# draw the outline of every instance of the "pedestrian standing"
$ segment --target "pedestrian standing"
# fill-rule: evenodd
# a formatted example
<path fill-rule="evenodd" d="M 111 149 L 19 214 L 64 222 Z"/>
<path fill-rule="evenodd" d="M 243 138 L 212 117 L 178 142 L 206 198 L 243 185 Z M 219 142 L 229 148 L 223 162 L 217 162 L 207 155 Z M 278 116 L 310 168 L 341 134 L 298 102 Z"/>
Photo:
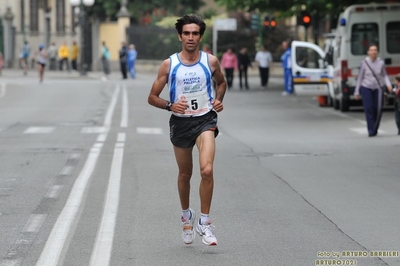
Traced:
<path fill-rule="evenodd" d="M 392 92 L 392 86 L 386 71 L 384 61 L 378 57 L 378 45 L 372 44 L 368 46 L 367 52 L 368 56 L 362 61 L 358 76 L 354 94 L 355 99 L 358 100 L 361 93 L 365 115 L 366 117 L 368 133 L 369 137 L 373 137 L 377 135 L 378 130 L 381 118 L 384 92 L 382 88 L 382 84 L 386 84 L 388 91 Z"/>
<path fill-rule="evenodd" d="M 36 57 L 36 59 L 39 75 L 39 82 L 42 83 L 43 81 L 44 72 L 47 60 L 47 54 L 45 48 L 43 44 L 40 44 L 39 47 Z"/>
<path fill-rule="evenodd" d="M 215 139 L 218 134 L 217 119 L 217 113 L 223 110 L 223 100 L 226 89 L 226 85 L 219 61 L 216 57 L 199 50 L 199 46 L 206 28 L 204 21 L 198 15 L 186 15 L 176 21 L 175 25 L 182 48 L 180 52 L 172 55 L 161 64 L 157 77 L 152 86 L 148 99 L 150 105 L 173 112 L 170 118 L 170 139 L 172 143 L 179 171 L 178 178 L 178 189 L 182 212 L 182 236 L 185 244 L 191 244 L 195 236 L 194 231 L 195 213 L 190 207 L 190 184 L 193 168 L 193 148 L 195 144 L 199 152 L 200 173 L 201 177 L 200 188 L 200 218 L 197 223 L 196 230 L 202 238 L 202 242 L 207 245 L 217 245 L 217 240 L 213 233 L 210 217 L 210 211 L 214 185 L 213 168 L 215 153 Z M 162 99 L 160 95 L 166 83 L 169 90 L 169 100 Z M 214 99 L 212 91 L 212 77 L 216 82 L 217 86 Z"/>
<path fill-rule="evenodd" d="M 395 119 L 398 131 L 398 135 L 400 135 L 400 74 L 399 74 L 395 77 L 396 87 L 396 94 L 395 92 L 396 97 L 394 105 L 395 115 Z"/>
<path fill-rule="evenodd" d="M 105 42 L 103 40 L 102 44 L 102 48 L 101 52 L 102 54 L 101 58 L 103 67 L 104 75 L 102 79 L 103 80 L 107 80 L 107 78 L 110 72 L 109 66 L 110 54 L 108 47 L 107 47 Z"/>
<path fill-rule="evenodd" d="M 2 52 L 0 52 L 0 76 L 1 76 L 3 68 L 4 68 L 4 57 Z"/>
<path fill-rule="evenodd" d="M 128 49 L 125 41 L 122 41 L 121 44 L 121 49 L 119 50 L 119 54 L 120 68 L 122 75 L 122 79 L 127 79 L 127 63 Z"/>
<path fill-rule="evenodd" d="M 239 79 L 240 89 L 242 90 L 243 85 L 242 80 L 243 77 L 244 79 L 245 88 L 248 90 L 249 89 L 248 80 L 248 67 L 252 66 L 251 65 L 251 61 L 249 56 L 247 52 L 247 48 L 246 47 L 242 47 L 237 57 L 238 59 Z"/>
<path fill-rule="evenodd" d="M 57 66 L 56 68 L 57 51 L 57 48 L 54 42 L 48 47 L 47 51 L 49 62 L 49 69 L 52 70 L 56 70 Z"/>
<path fill-rule="evenodd" d="M 20 54 L 20 63 L 21 67 L 23 70 L 24 75 L 27 75 L 27 73 L 29 66 L 29 58 L 31 50 L 29 43 L 26 41 L 25 41 L 21 49 Z"/>
<path fill-rule="evenodd" d="M 72 70 L 78 71 L 77 70 L 77 63 L 79 52 L 79 48 L 76 42 L 77 41 L 73 41 L 72 47 L 71 50 L 71 62 Z"/>
<path fill-rule="evenodd" d="M 128 55 L 127 60 L 128 71 L 132 79 L 134 79 L 136 78 L 136 74 L 135 65 L 137 57 L 137 51 L 134 44 L 130 44 L 129 47 Z"/>
<path fill-rule="evenodd" d="M 283 55 L 281 57 L 282 65 L 284 73 L 284 92 L 281 94 L 284 96 L 293 94 L 292 73 L 291 52 L 291 41 L 283 41 L 282 43 L 282 47 L 284 51 Z"/>
<path fill-rule="evenodd" d="M 224 69 L 227 82 L 228 90 L 232 88 L 234 76 L 234 70 L 237 69 L 238 65 L 238 60 L 236 55 L 233 51 L 233 48 L 228 48 L 224 54 L 222 56 L 221 63 L 221 67 Z"/>
<path fill-rule="evenodd" d="M 256 53 L 255 60 L 258 66 L 260 79 L 261 81 L 261 86 L 263 89 L 267 89 L 269 79 L 269 75 L 270 69 L 273 65 L 273 61 L 272 54 L 267 50 L 265 45 L 262 45 L 260 50 Z"/>
<path fill-rule="evenodd" d="M 60 46 L 58 50 L 59 64 L 59 70 L 63 71 L 63 66 L 65 62 L 67 70 L 68 71 L 70 71 L 69 58 L 69 48 L 66 41 L 64 41 L 64 43 Z"/>

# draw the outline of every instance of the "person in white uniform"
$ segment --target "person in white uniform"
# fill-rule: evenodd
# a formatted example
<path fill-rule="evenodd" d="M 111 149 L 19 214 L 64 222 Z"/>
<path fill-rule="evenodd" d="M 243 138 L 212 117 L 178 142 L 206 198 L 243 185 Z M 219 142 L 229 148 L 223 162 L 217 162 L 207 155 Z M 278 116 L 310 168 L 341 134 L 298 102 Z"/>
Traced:
<path fill-rule="evenodd" d="M 223 110 L 222 102 L 226 91 L 226 82 L 218 59 L 213 55 L 200 51 L 199 46 L 206 28 L 204 21 L 198 15 L 186 15 L 176 21 L 175 25 L 182 48 L 180 52 L 172 55 L 161 63 L 159 70 L 148 97 L 148 104 L 172 112 L 170 120 L 170 139 L 172 143 L 179 171 L 178 176 L 178 189 L 182 211 L 181 221 L 182 225 L 182 236 L 185 244 L 191 244 L 195 237 L 194 229 L 195 213 L 190 207 L 189 197 L 190 193 L 190 181 L 192 176 L 193 164 L 192 152 L 195 144 L 199 152 L 200 173 L 201 177 L 200 188 L 200 218 L 196 223 L 196 231 L 202 238 L 202 242 L 207 245 L 217 245 L 217 240 L 212 230 L 213 226 L 210 217 L 210 210 L 214 185 L 213 168 L 215 153 L 215 139 L 218 134 L 217 119 L 217 113 Z M 164 88 L 166 83 L 169 90 L 169 100 L 164 99 L 159 96 Z M 216 84 L 214 96 L 213 78 Z"/>

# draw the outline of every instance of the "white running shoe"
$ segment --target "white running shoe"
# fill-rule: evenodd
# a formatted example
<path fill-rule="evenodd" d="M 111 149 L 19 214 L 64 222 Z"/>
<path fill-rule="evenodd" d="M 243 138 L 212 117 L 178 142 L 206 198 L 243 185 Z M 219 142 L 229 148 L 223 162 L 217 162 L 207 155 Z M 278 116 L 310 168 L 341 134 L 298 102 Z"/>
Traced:
<path fill-rule="evenodd" d="M 191 208 L 190 210 L 190 219 L 187 220 L 182 217 L 181 216 L 182 224 L 182 237 L 185 244 L 192 244 L 195 237 L 194 229 L 195 213 Z"/>
<path fill-rule="evenodd" d="M 200 224 L 200 219 L 199 221 L 196 228 L 199 235 L 202 236 L 202 242 L 206 245 L 217 245 L 217 240 L 215 236 L 213 235 L 212 228 L 214 228 L 214 227 L 209 220 L 204 224 Z"/>

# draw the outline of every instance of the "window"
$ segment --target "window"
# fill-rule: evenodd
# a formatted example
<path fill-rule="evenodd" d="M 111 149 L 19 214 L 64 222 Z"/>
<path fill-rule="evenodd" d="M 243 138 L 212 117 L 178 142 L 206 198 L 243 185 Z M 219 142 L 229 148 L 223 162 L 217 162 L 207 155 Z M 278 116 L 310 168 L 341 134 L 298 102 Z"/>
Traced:
<path fill-rule="evenodd" d="M 64 33 L 65 31 L 65 0 L 57 0 L 56 3 L 56 29 L 58 33 Z"/>
<path fill-rule="evenodd" d="M 301 67 L 306 68 L 320 68 L 321 66 L 319 65 L 322 60 L 321 56 L 318 53 L 318 52 L 313 49 L 304 47 L 296 47 L 296 64 Z"/>
<path fill-rule="evenodd" d="M 352 25 L 351 38 L 351 53 L 354 55 L 366 55 L 369 44 L 375 44 L 379 46 L 379 36 L 378 25 L 375 23 L 361 23 Z"/>
<path fill-rule="evenodd" d="M 38 0 L 30 0 L 30 31 L 36 33 L 39 31 L 38 22 L 38 15 L 39 11 Z"/>
<path fill-rule="evenodd" d="M 386 24 L 387 47 L 386 48 L 388 53 L 400 53 L 400 21 L 395 21 L 397 22 L 390 22 Z"/>

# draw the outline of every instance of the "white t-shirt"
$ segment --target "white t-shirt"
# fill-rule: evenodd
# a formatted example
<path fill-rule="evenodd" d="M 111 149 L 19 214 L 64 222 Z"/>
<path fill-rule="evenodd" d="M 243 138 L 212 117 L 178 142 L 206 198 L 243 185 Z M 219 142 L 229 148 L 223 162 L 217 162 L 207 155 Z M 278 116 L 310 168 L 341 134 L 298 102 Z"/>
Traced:
<path fill-rule="evenodd" d="M 268 51 L 259 51 L 256 53 L 255 60 L 257 62 L 258 62 L 259 67 L 265 68 L 269 67 L 271 62 L 273 61 L 271 53 Z"/>

